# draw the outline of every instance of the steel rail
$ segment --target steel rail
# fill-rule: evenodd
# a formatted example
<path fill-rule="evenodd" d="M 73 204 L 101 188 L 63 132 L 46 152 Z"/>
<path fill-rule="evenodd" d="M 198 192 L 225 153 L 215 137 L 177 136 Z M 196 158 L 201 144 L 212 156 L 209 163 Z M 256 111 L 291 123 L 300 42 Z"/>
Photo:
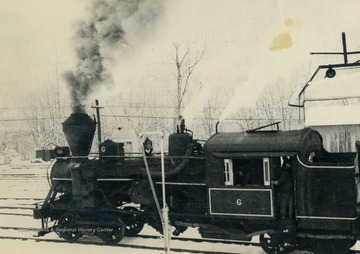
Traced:
<path fill-rule="evenodd" d="M 85 240 L 72 243 L 61 239 L 46 239 L 42 238 L 42 239 L 31 237 L 27 237 L 5 236 L 0 236 L 0 239 L 15 240 L 29 241 L 42 242 L 64 243 L 70 244 L 89 245 L 105 246 L 112 247 L 118 247 L 129 248 L 138 249 L 159 250 L 159 251 L 163 250 L 163 247 L 149 246 L 145 245 L 125 244 L 120 243 L 115 245 L 111 245 L 104 243 L 97 242 L 91 241 L 87 241 Z M 190 249 L 172 248 L 171 251 L 180 253 L 183 252 L 188 252 L 196 254 L 198 253 L 209 254 L 244 254 L 246 253 L 235 252 L 237 253 L 232 252 L 220 251 L 216 251 L 196 250 Z"/>

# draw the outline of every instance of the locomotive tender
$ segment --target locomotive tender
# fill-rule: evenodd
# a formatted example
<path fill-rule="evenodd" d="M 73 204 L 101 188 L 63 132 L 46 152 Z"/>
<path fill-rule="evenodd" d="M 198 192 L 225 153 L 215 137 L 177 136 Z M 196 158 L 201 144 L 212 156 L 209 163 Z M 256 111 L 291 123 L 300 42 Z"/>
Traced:
<path fill-rule="evenodd" d="M 255 129 L 244 132 L 216 133 L 201 145 L 183 125 L 178 126 L 178 131 L 170 135 L 168 152 L 165 157 L 165 182 L 170 223 L 175 229 L 173 234 L 178 235 L 190 227 L 196 227 L 203 238 L 216 238 L 249 241 L 255 236 L 259 236 L 261 246 L 268 253 L 284 253 L 291 249 L 307 249 L 319 253 L 346 253 L 355 243 L 360 235 L 359 206 L 360 198 L 358 153 L 329 153 L 323 149 L 321 134 L 309 128 L 290 131 Z M 55 157 L 50 176 L 51 187 L 45 200 L 34 208 L 34 218 L 42 221 L 40 236 L 50 232 L 55 232 L 67 241 L 75 241 L 84 234 L 93 234 L 110 244 L 118 243 L 125 235 L 134 236 L 138 234 L 146 223 L 162 233 L 162 223 L 151 190 L 151 186 L 146 174 L 145 158 L 153 180 L 157 197 L 162 202 L 161 187 L 161 157 L 152 153 L 150 140 L 144 141 L 144 157 L 129 155 L 124 153 L 123 144 L 108 140 L 99 144 L 99 155 L 95 158 L 88 157 L 96 127 L 96 121 L 87 115 L 74 113 L 62 125 L 69 147 L 57 147 L 52 151 L 42 151 L 41 157 Z M 287 194 L 288 200 L 284 203 L 284 193 L 280 180 L 283 175 L 282 165 L 286 159 L 290 164 L 287 175 L 287 181 L 291 187 Z"/>

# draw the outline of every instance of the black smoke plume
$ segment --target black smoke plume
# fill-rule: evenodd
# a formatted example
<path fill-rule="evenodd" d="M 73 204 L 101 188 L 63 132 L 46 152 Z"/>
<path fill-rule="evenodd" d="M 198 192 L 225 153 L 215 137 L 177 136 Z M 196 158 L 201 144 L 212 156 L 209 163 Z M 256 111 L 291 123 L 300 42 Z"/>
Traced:
<path fill-rule="evenodd" d="M 69 87 L 72 106 L 73 113 L 83 113 L 89 95 L 102 85 L 112 83 L 111 74 L 111 67 L 119 56 L 119 52 L 129 50 L 134 50 L 132 42 L 138 40 L 150 30 L 162 11 L 162 1 L 158 0 L 94 0 L 91 5 L 89 18 L 85 21 L 80 21 L 77 25 L 77 29 L 74 40 L 76 54 L 78 61 L 76 70 L 65 73 L 65 80 Z"/>

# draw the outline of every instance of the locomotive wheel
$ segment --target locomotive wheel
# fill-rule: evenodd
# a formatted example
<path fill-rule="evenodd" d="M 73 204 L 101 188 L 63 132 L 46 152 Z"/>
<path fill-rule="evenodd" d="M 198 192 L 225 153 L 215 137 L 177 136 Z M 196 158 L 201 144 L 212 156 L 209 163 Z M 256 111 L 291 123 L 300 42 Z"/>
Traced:
<path fill-rule="evenodd" d="M 114 214 L 106 214 L 101 217 L 101 220 L 104 226 L 103 228 L 98 228 L 97 231 L 97 236 L 103 240 L 105 242 L 109 244 L 115 244 L 119 242 L 123 239 L 125 232 L 125 225 L 123 221 L 122 221 L 120 217 Z"/>
<path fill-rule="evenodd" d="M 144 223 L 142 219 L 135 213 L 131 215 L 128 215 L 125 220 L 125 235 L 128 236 L 135 236 L 143 229 L 144 225 Z M 140 210 L 134 207 L 124 207 L 123 211 L 134 211 L 138 212 Z"/>
<path fill-rule="evenodd" d="M 62 215 L 57 222 L 56 228 L 55 232 L 62 238 L 69 242 L 74 242 L 79 239 L 82 235 L 82 233 L 78 230 L 81 222 L 81 218 L 79 215 L 75 213 L 67 212 Z"/>
<path fill-rule="evenodd" d="M 264 251 L 268 254 L 281 254 L 288 253 L 289 251 L 289 249 L 285 247 L 285 243 L 283 238 L 280 235 L 276 234 L 264 234 L 260 235 L 260 245 Z"/>

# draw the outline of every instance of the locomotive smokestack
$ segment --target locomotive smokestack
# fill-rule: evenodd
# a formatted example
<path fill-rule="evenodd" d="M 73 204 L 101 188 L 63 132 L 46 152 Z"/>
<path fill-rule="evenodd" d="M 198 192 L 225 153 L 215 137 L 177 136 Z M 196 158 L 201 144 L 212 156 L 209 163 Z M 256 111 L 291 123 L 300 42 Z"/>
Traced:
<path fill-rule="evenodd" d="M 84 113 L 72 113 L 63 123 L 63 132 L 71 150 L 73 156 L 86 156 L 89 154 L 91 147 L 96 127 L 96 121 L 94 120 L 88 115 Z"/>

